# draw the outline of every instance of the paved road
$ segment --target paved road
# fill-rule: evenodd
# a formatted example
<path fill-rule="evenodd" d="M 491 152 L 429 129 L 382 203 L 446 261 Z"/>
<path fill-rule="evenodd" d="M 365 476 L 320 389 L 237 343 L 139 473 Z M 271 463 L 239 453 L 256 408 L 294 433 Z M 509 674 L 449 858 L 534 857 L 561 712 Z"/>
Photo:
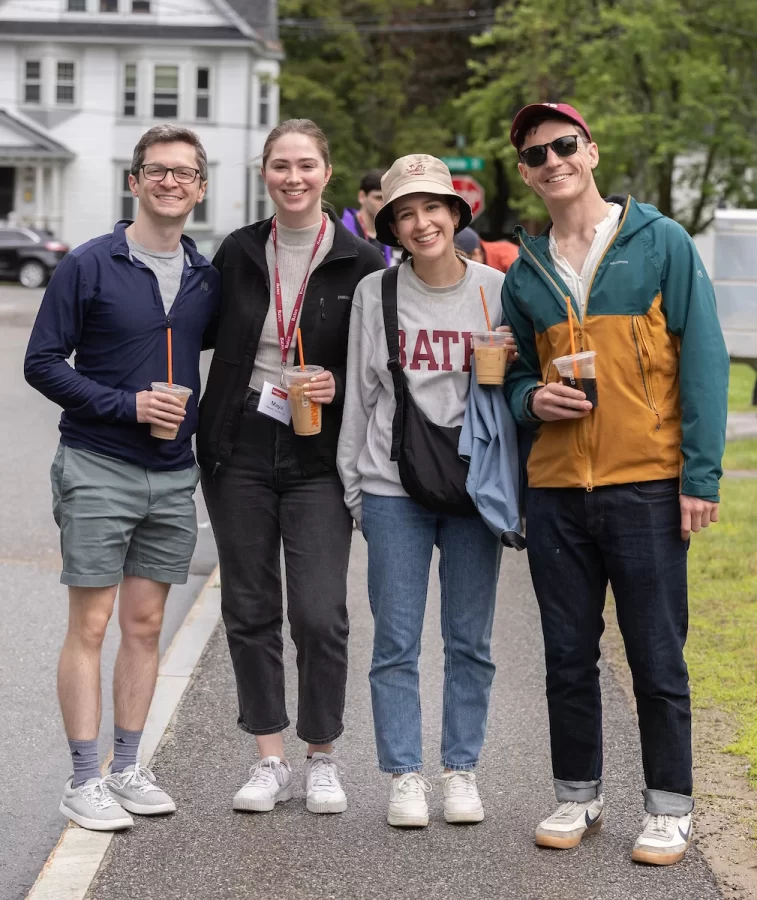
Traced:
<path fill-rule="evenodd" d="M 304 751 L 291 730 L 287 743 L 296 774 L 295 800 L 269 814 L 233 814 L 230 801 L 253 760 L 253 739 L 235 728 L 235 692 L 223 634 L 217 631 L 152 766 L 180 804 L 177 814 L 161 820 L 138 820 L 132 833 L 116 835 L 87 900 L 264 900 L 417 898 L 495 900 L 714 900 L 722 897 L 702 857 L 694 849 L 680 866 L 661 871 L 632 865 L 629 855 L 642 818 L 640 761 L 635 721 L 617 684 L 605 672 L 607 809 L 606 829 L 575 850 L 562 853 L 538 850 L 532 842 L 533 826 L 552 806 L 540 630 L 524 556 L 510 551 L 505 556 L 494 635 L 494 656 L 498 665 L 487 744 L 478 777 L 488 816 L 479 826 L 447 826 L 442 818 L 438 768 L 442 658 L 439 633 L 438 584 L 433 584 L 426 620 L 422 669 L 427 774 L 434 780 L 431 827 L 422 831 L 400 832 L 386 826 L 387 777 L 376 772 L 367 677 L 372 631 L 365 589 L 365 544 L 356 534 L 350 569 L 351 638 L 346 733 L 338 748 L 348 768 L 346 782 L 350 805 L 344 816 L 314 816 L 305 811 L 300 780 Z M 294 711 L 294 659 L 290 642 L 287 651 L 289 706 Z"/>
<path fill-rule="evenodd" d="M 60 791 L 70 769 L 55 693 L 55 670 L 66 623 L 66 589 L 59 584 L 60 560 L 57 529 L 52 518 L 48 472 L 57 441 L 58 410 L 23 382 L 22 358 L 42 292 L 0 285 L 0 416 L 3 422 L 3 439 L 0 443 L 0 666 L 0 769 L 4 774 L 3 800 L 0 804 L 0 899 L 13 900 L 24 897 L 61 832 L 64 821 L 57 811 Z M 188 586 L 171 592 L 163 644 L 169 641 L 215 564 L 215 549 L 209 527 L 203 527 Z M 108 685 L 118 641 L 117 624 L 109 630 L 104 656 L 104 679 Z M 107 689 L 104 700 L 102 756 L 107 752 L 112 732 L 112 706 Z M 207 520 L 204 509 L 198 509 L 201 522 Z"/>

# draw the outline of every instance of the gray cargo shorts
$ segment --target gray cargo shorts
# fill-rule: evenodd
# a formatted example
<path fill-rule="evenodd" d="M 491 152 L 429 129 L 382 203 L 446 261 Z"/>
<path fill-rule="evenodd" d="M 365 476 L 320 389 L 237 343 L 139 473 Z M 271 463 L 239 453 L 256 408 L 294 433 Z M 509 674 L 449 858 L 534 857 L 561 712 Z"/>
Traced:
<path fill-rule="evenodd" d="M 68 447 L 60 444 L 51 467 L 54 518 L 60 529 L 63 564 L 61 583 L 72 586 L 105 587 L 120 583 L 125 575 L 137 576 L 168 584 L 185 584 L 197 537 L 196 511 L 193 497 L 199 478 L 199 469 L 196 465 L 181 471 L 154 471 L 111 457 Z"/>

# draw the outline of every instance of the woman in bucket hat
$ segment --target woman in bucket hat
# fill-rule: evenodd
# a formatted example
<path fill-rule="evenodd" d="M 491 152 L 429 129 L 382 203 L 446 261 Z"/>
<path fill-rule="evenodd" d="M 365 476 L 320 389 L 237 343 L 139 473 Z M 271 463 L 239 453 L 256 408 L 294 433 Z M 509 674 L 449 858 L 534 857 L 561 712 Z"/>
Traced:
<path fill-rule="evenodd" d="M 382 309 L 382 272 L 362 279 L 354 295 L 349 336 L 345 411 L 338 449 L 338 468 L 345 486 L 345 501 L 368 543 L 368 591 L 375 624 L 373 657 L 370 679 L 379 768 L 392 776 L 388 815 L 391 826 L 420 827 L 428 824 L 427 794 L 432 787 L 422 774 L 422 745 L 418 661 L 433 547 L 439 547 L 442 633 L 445 646 L 445 666 L 441 756 L 445 819 L 449 822 L 479 822 L 485 816 L 474 773 L 483 743 L 494 667 L 489 652 L 501 547 L 479 516 L 432 512 L 407 494 L 402 485 L 397 462 L 391 461 L 392 429 L 396 404 Z M 374 220 L 380 242 L 403 249 L 403 260 L 397 272 L 397 307 L 400 360 L 412 398 L 428 420 L 447 429 L 462 424 L 470 384 L 471 332 L 486 330 L 479 290 L 482 285 L 498 322 L 503 274 L 478 263 L 461 259 L 455 252 L 453 236 L 471 222 L 471 207 L 454 189 L 447 165 L 430 155 L 410 155 L 397 160 L 381 180 L 385 203 Z"/>

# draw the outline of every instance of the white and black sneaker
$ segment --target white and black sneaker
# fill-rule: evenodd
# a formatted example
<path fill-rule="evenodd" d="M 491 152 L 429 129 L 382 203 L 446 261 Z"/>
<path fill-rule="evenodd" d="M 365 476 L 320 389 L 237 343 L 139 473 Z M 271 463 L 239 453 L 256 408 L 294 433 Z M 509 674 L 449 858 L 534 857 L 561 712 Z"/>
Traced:
<path fill-rule="evenodd" d="M 291 768 L 289 763 L 275 756 L 268 756 L 251 767 L 249 780 L 237 793 L 233 800 L 233 809 L 241 811 L 272 811 L 276 804 L 291 800 L 293 795 Z"/>
<path fill-rule="evenodd" d="M 554 814 L 541 822 L 536 829 L 535 840 L 538 846 L 560 849 L 568 849 L 576 847 L 585 835 L 599 831 L 603 823 L 603 813 L 604 803 L 603 794 L 588 802 L 564 802 L 560 804 Z"/>
<path fill-rule="evenodd" d="M 691 813 L 681 817 L 665 815 L 655 815 L 647 814 L 643 821 L 643 830 L 633 849 L 632 858 L 636 862 L 663 866 L 672 865 L 682 860 L 692 840 L 692 820 Z"/>

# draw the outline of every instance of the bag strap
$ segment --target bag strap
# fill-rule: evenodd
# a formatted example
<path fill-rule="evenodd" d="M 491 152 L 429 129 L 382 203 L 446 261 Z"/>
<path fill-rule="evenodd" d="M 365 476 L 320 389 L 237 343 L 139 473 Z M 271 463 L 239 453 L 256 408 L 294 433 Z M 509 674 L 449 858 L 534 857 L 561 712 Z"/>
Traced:
<path fill-rule="evenodd" d="M 390 457 L 391 461 L 398 461 L 403 428 L 404 392 L 404 380 L 400 362 L 398 317 L 397 306 L 398 265 L 385 270 L 382 276 L 382 306 L 385 331 L 389 356 L 387 367 L 391 374 L 393 379 L 396 407 L 392 425 L 392 440 Z"/>

